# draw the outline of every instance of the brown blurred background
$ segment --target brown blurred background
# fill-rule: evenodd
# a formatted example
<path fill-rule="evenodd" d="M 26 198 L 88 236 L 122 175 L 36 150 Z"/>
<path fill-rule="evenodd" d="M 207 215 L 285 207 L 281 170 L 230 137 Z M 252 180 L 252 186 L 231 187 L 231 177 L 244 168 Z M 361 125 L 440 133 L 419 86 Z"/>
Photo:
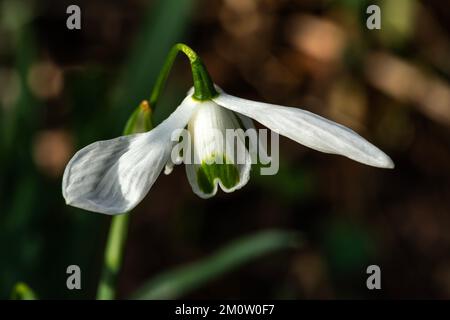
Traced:
<path fill-rule="evenodd" d="M 2 1 L 0 39 L 0 104 L 2 123 L 0 207 L 0 293 L 6 297 L 14 281 L 25 280 L 44 298 L 92 298 L 99 271 L 109 218 L 64 206 L 59 184 L 65 165 L 75 151 L 88 143 L 118 136 L 130 112 L 149 95 L 151 86 L 170 46 L 179 40 L 190 45 L 203 59 L 215 82 L 229 93 L 245 98 L 307 109 L 352 128 L 391 156 L 397 167 L 393 170 L 374 169 L 338 156 L 321 154 L 280 136 L 280 170 L 277 176 L 259 176 L 256 169 L 247 187 L 231 194 L 220 193 L 211 200 L 201 200 L 191 190 L 181 165 L 170 176 L 161 175 L 142 204 L 133 212 L 124 263 L 119 285 L 119 296 L 125 298 L 155 274 L 206 257 L 231 240 L 265 229 L 297 230 L 306 241 L 301 248 L 270 254 L 223 275 L 183 296 L 187 298 L 450 298 L 450 5 L 444 1 L 389 0 L 381 1 L 348 0 L 334 1 L 301 0 L 119 1 L 8 1 Z M 188 62 L 181 55 L 172 71 L 162 102 L 155 111 L 158 122 L 176 107 L 192 83 Z M 80 264 L 89 283 L 81 294 L 65 290 L 65 265 Z M 82 11 L 82 30 L 69 32 L 65 27 L 67 5 L 78 4 Z M 372 263 L 381 266 L 383 290 L 369 291 L 366 287 L 366 267 Z M 382 30 L 366 29 L 367 5 L 378 4 L 381 9 Z"/>

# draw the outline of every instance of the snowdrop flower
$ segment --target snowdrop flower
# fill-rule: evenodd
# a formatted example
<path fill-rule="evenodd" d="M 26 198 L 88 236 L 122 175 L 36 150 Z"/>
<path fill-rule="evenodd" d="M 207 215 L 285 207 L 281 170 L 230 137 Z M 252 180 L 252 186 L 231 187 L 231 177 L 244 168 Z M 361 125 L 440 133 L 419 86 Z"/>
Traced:
<path fill-rule="evenodd" d="M 232 96 L 217 87 L 203 83 L 203 98 L 199 99 L 198 91 L 199 85 L 194 76 L 195 90 L 191 90 L 175 111 L 160 124 L 148 132 L 124 136 L 109 140 L 96 142 L 87 146 L 76 153 L 67 165 L 64 173 L 62 186 L 63 194 L 67 204 L 91 211 L 109 214 L 120 214 L 133 209 L 146 195 L 164 168 L 170 173 L 172 165 L 171 154 L 174 144 L 172 132 L 186 127 L 192 138 L 191 144 L 192 152 L 201 162 L 190 164 L 184 164 L 188 180 L 194 192 L 203 199 L 215 196 L 219 186 L 224 192 L 231 192 L 244 186 L 249 180 L 251 165 L 251 158 L 248 152 L 229 157 L 221 141 L 217 140 L 211 132 L 223 132 L 227 129 L 254 128 L 252 119 L 272 130 L 305 146 L 322 152 L 341 155 L 368 165 L 383 168 L 393 168 L 394 164 L 386 154 L 350 129 L 312 113 L 301 109 L 253 101 Z M 211 163 L 207 162 L 213 157 L 225 158 L 224 164 Z M 245 145 L 244 136 L 238 136 L 237 143 Z"/>

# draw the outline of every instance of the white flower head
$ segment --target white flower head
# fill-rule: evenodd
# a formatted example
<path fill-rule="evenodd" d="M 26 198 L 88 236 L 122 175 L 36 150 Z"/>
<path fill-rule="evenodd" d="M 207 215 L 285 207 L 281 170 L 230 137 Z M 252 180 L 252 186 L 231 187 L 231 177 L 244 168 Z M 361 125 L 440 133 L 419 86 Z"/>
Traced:
<path fill-rule="evenodd" d="M 249 180 L 252 159 L 248 152 L 233 152 L 228 147 L 226 135 L 222 135 L 222 140 L 215 133 L 223 133 L 226 129 L 253 128 L 253 119 L 272 130 L 310 148 L 323 152 L 341 155 L 368 165 L 383 168 L 393 168 L 394 164 L 386 154 L 350 129 L 307 111 L 300 109 L 252 101 L 232 96 L 217 87 L 218 95 L 207 101 L 200 101 L 194 98 L 191 90 L 181 104 L 166 120 L 150 131 L 146 132 L 93 143 L 78 151 L 69 162 L 64 172 L 62 190 L 67 204 L 91 211 L 114 215 L 130 211 L 144 198 L 165 166 L 168 174 L 175 163 L 179 163 L 181 158 L 173 162 L 171 156 L 173 145 L 172 132 L 186 127 L 191 137 L 191 148 L 194 161 L 185 164 L 187 176 L 193 190 L 199 197 L 206 198 L 214 196 L 219 187 L 226 192 L 231 192 L 244 186 Z M 244 136 L 237 134 L 237 147 L 246 151 Z"/>

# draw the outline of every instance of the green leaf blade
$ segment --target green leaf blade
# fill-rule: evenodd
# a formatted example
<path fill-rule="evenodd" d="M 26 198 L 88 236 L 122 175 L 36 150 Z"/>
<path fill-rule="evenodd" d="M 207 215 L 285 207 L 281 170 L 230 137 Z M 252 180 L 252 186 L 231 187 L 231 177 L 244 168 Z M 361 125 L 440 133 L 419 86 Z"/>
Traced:
<path fill-rule="evenodd" d="M 274 230 L 269 230 L 239 239 L 221 249 L 216 253 L 198 262 L 192 263 L 186 266 L 179 267 L 159 275 L 147 282 L 133 297 L 137 299 L 175 299 L 197 288 L 211 280 L 244 264 L 259 257 L 282 249 L 295 248 L 301 244 L 300 236 L 294 232 L 290 232 Z"/>

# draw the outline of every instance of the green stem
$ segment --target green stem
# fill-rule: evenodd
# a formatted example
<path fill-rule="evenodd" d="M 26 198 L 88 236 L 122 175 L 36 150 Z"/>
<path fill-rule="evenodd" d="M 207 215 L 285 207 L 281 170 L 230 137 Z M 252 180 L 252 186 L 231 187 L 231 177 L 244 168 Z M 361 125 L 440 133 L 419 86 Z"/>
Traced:
<path fill-rule="evenodd" d="M 100 282 L 97 293 L 97 299 L 102 300 L 110 300 L 115 299 L 117 279 L 122 264 L 123 256 L 129 221 L 129 213 L 114 216 L 112 219 L 106 246 L 105 252 L 103 269 L 102 270 Z"/>
<path fill-rule="evenodd" d="M 196 99 L 201 101 L 208 100 L 218 95 L 210 76 L 199 56 L 188 46 L 181 43 L 177 43 L 171 48 L 164 64 L 154 86 L 149 100 L 150 106 L 154 109 L 167 79 L 177 54 L 180 52 L 184 53 L 188 58 L 190 62 L 193 76 L 194 88 L 194 92 L 193 97 Z"/>

